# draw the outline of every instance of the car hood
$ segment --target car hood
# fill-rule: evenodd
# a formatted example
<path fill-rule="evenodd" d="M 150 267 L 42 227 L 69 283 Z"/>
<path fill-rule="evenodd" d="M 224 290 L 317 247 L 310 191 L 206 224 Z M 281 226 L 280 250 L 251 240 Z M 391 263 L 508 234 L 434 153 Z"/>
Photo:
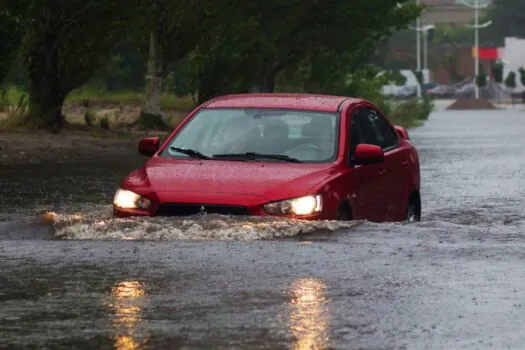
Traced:
<path fill-rule="evenodd" d="M 151 189 L 155 192 L 187 192 L 236 194 L 262 197 L 268 200 L 277 200 L 305 195 L 310 190 L 332 174 L 333 165 L 329 164 L 271 163 L 231 161 L 200 160 L 175 160 L 159 158 L 152 158 L 143 168 Z"/>

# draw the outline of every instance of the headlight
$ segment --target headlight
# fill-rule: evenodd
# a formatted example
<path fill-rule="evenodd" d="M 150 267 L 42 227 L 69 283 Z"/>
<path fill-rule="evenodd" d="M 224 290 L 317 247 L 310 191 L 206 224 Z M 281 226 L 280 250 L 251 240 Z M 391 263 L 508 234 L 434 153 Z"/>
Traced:
<path fill-rule="evenodd" d="M 131 191 L 122 189 L 118 189 L 114 197 L 113 203 L 117 207 L 125 209 L 147 209 L 151 203 L 151 201 Z"/>
<path fill-rule="evenodd" d="M 264 210 L 269 214 L 292 214 L 300 216 L 309 215 L 320 212 L 322 209 L 322 200 L 320 195 L 311 195 L 309 196 L 301 197 L 293 199 L 276 202 L 267 204 L 263 206 Z"/>

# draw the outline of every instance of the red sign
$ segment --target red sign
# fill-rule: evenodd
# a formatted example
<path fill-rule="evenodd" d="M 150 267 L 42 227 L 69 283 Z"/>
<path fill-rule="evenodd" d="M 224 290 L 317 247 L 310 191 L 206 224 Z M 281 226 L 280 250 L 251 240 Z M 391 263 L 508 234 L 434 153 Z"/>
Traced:
<path fill-rule="evenodd" d="M 478 49 L 479 55 L 479 59 L 482 60 L 496 60 L 500 59 L 499 49 L 497 48 L 480 48 Z M 472 50 L 472 56 L 476 58 L 476 50 L 474 47 Z"/>

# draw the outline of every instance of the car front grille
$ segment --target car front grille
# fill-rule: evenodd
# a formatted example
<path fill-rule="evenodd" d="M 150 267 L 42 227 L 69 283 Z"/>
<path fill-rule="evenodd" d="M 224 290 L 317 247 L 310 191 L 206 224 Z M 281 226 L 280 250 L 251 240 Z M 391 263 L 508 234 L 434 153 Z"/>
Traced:
<path fill-rule="evenodd" d="M 159 207 L 155 214 L 157 216 L 189 216 L 198 214 L 204 212 L 208 214 L 235 215 L 243 215 L 247 216 L 251 214 L 248 208 L 242 206 L 220 205 L 201 204 L 191 203 L 162 203 Z"/>

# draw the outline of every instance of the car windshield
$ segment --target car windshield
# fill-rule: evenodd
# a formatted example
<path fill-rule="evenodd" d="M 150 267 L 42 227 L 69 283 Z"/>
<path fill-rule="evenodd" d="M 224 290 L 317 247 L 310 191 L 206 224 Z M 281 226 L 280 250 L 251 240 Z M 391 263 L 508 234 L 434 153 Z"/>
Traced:
<path fill-rule="evenodd" d="M 191 157 L 203 159 L 222 159 L 269 161 L 289 161 L 313 163 L 328 162 L 335 160 L 338 148 L 339 114 L 313 111 L 264 109 L 220 108 L 222 109 L 203 109 L 193 116 L 175 136 L 163 151 L 161 156 L 186 158 Z"/>

